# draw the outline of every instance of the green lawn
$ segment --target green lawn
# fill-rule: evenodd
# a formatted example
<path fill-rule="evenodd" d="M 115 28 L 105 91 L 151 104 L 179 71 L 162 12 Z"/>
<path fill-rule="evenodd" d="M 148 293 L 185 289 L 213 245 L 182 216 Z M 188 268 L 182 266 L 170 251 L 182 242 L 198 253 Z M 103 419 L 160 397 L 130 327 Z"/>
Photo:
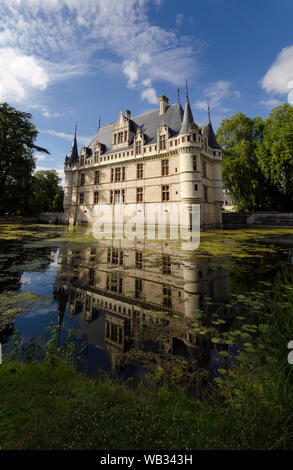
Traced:
<path fill-rule="evenodd" d="M 165 387 L 150 390 L 140 385 L 136 390 L 113 384 L 109 381 L 97 383 L 75 372 L 74 368 L 62 362 L 53 367 L 46 364 L 34 363 L 23 363 L 7 360 L 0 366 L 0 391 L 1 395 L 0 418 L 0 441 L 2 449 L 141 449 L 149 450 L 170 449 L 293 449 L 292 420 L 289 416 L 292 403 L 292 391 L 285 390 L 281 402 L 279 394 L 274 395 L 273 390 L 277 384 L 271 383 L 262 368 L 255 371 L 237 369 L 237 394 L 218 390 L 210 399 L 198 400 L 179 388 L 174 391 Z"/>

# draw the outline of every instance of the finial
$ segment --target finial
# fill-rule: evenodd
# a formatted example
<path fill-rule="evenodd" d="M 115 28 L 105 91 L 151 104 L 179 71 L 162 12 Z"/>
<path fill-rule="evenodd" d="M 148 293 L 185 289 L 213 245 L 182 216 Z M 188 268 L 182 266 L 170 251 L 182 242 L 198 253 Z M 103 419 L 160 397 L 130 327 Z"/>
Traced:
<path fill-rule="evenodd" d="M 98 127 L 98 131 L 99 131 L 101 124 L 101 117 L 99 114 Z"/>
<path fill-rule="evenodd" d="M 180 91 L 178 87 L 177 90 L 177 103 L 180 104 Z"/>
<path fill-rule="evenodd" d="M 75 129 L 75 137 L 76 139 L 77 129 L 77 122 L 76 120 Z"/>
<path fill-rule="evenodd" d="M 210 112 L 210 106 L 208 102 L 208 122 L 211 123 Z"/>
<path fill-rule="evenodd" d="M 189 102 L 188 89 L 187 79 L 186 81 L 186 101 Z"/>

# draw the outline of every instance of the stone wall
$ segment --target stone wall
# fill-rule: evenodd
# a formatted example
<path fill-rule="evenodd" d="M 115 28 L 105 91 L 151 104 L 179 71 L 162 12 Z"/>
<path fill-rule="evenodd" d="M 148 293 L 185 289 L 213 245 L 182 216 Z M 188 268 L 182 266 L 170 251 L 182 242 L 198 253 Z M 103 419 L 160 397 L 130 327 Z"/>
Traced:
<path fill-rule="evenodd" d="M 276 212 L 272 211 L 270 212 L 258 212 L 252 213 L 233 212 L 227 213 L 223 212 L 222 216 L 223 220 L 223 228 L 251 227 L 293 227 L 293 212 Z"/>
<path fill-rule="evenodd" d="M 44 212 L 46 213 L 41 213 L 39 216 L 38 221 L 42 223 L 53 224 L 58 224 L 62 225 L 66 223 L 65 220 L 64 213 L 62 212 Z"/>

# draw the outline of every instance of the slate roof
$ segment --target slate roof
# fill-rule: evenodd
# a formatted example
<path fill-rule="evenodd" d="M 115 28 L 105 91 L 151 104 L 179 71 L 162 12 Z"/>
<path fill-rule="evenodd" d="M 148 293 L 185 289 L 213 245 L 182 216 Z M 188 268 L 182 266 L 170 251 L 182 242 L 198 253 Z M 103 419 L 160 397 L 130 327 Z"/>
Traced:
<path fill-rule="evenodd" d="M 190 129 L 190 127 L 194 122 L 194 120 L 190 105 L 188 97 L 188 95 L 187 93 L 185 107 L 184 113 L 183 120 L 180 130 L 180 134 L 185 134 L 189 133 Z"/>
<path fill-rule="evenodd" d="M 72 146 L 70 153 L 68 157 L 68 163 L 73 163 L 77 161 L 78 161 L 78 150 L 77 146 L 76 131 L 76 126 L 75 128 L 75 133 L 73 141 Z"/>
<path fill-rule="evenodd" d="M 130 128 L 135 134 L 138 127 L 145 136 L 145 143 L 149 144 L 157 142 L 157 131 L 162 122 L 169 127 L 170 134 L 172 137 L 179 134 L 181 127 L 183 115 L 183 110 L 181 104 L 178 102 L 168 107 L 163 115 L 159 115 L 159 109 L 130 118 Z M 88 147 L 93 151 L 97 141 L 104 145 L 104 150 L 103 154 L 111 153 L 113 151 L 112 146 L 112 135 L 114 123 L 113 123 L 99 129 L 89 144 Z M 132 148 L 133 144 L 132 140 L 128 148 Z"/>
<path fill-rule="evenodd" d="M 211 122 L 210 115 L 210 108 L 208 105 L 208 124 L 207 128 L 208 142 L 209 147 L 214 148 L 212 149 L 217 149 L 221 150 L 221 148 L 217 142 L 214 132 Z"/>

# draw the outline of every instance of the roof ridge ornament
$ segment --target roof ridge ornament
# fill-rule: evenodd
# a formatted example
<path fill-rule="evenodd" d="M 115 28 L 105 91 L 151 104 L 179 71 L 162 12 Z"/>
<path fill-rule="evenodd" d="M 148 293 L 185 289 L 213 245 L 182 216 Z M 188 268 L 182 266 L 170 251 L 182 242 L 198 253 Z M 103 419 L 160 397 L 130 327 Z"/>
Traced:
<path fill-rule="evenodd" d="M 188 84 L 186 79 L 186 101 L 189 103 L 188 88 Z"/>

